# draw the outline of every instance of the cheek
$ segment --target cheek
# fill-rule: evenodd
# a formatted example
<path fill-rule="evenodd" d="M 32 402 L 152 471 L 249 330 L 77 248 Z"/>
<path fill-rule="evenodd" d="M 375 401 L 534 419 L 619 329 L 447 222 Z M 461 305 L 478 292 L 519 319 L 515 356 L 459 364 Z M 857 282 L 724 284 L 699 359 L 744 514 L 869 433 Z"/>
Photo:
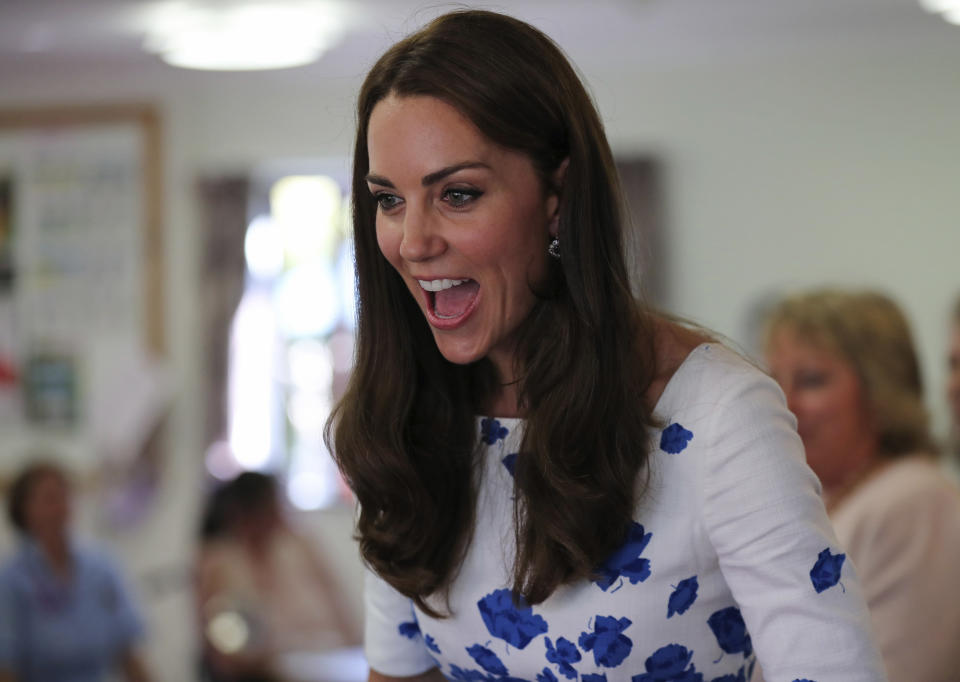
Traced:
<path fill-rule="evenodd" d="M 376 236 L 379 249 L 385 258 L 395 267 L 399 256 L 400 238 L 396 232 L 381 224 L 380 218 L 378 216 L 376 226 Z"/>
<path fill-rule="evenodd" d="M 798 420 L 798 426 L 805 437 L 820 436 L 829 436 L 836 428 L 842 406 L 838 403 L 836 395 L 822 391 L 814 391 L 795 401 L 793 406 Z"/>
<path fill-rule="evenodd" d="M 859 380 L 851 380 L 847 386 L 837 410 L 842 410 L 848 422 L 855 424 L 863 430 L 871 430 L 871 411 L 868 396 L 865 389 Z"/>
<path fill-rule="evenodd" d="M 824 403 L 823 396 L 816 392 L 806 391 L 802 391 L 792 397 L 791 406 L 797 417 L 802 422 L 810 422 L 818 420 L 820 416 L 824 413 Z"/>
<path fill-rule="evenodd" d="M 494 263 L 496 258 L 504 263 L 503 268 L 506 275 L 514 285 L 526 292 L 530 292 L 530 287 L 534 286 L 543 279 L 547 270 L 547 241 L 530 230 L 519 239 L 515 238 L 512 243 L 491 253 L 489 257 Z M 504 240 L 503 244 L 509 243 Z"/>
<path fill-rule="evenodd" d="M 867 421 L 865 413 L 857 394 L 853 393 L 837 393 L 831 396 L 830 403 L 824 406 L 822 420 L 831 434 L 847 443 L 850 438 L 857 438 L 867 430 Z"/>

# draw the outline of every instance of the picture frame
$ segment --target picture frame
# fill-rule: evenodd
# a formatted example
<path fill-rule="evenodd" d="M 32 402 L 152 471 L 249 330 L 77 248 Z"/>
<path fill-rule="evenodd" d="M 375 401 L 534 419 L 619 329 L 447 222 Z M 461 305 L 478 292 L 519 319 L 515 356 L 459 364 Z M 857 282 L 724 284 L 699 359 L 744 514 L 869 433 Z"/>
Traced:
<path fill-rule="evenodd" d="M 0 236 L 0 283 L 0 293 L 17 297 L 27 289 L 36 294 L 38 277 L 48 292 L 59 287 L 74 296 L 73 304 L 82 303 L 85 295 L 94 309 L 103 292 L 98 292 L 97 267 L 107 274 L 129 276 L 137 291 L 134 300 L 125 300 L 126 312 L 138 310 L 135 332 L 149 351 L 161 355 L 165 352 L 164 313 L 161 128 L 157 109 L 146 103 L 110 104 L 50 106 L 0 109 L 0 213 L 6 220 L 6 241 Z M 16 325 L 28 325 L 30 314 L 18 309 Z M 111 201 L 112 212 L 96 206 L 97 201 Z M 124 321 L 116 315 L 107 322 L 120 326 Z"/>

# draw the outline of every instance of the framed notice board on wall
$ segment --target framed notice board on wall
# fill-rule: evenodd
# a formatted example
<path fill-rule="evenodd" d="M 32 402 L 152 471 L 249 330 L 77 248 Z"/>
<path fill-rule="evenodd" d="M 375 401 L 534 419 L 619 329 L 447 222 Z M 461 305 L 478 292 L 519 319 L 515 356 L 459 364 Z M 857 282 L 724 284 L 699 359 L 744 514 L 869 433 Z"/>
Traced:
<path fill-rule="evenodd" d="M 61 428 L 89 435 L 124 398 L 115 391 L 129 368 L 142 363 L 142 357 L 162 357 L 164 352 L 163 263 L 161 193 L 160 124 L 155 109 L 145 105 L 106 105 L 98 106 L 0 110 L 0 431 Z"/>

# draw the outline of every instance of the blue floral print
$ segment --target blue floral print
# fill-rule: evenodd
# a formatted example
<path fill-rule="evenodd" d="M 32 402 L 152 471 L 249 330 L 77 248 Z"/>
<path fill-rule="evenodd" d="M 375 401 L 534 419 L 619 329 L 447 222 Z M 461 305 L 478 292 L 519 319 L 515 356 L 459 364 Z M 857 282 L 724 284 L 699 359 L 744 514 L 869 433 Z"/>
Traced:
<path fill-rule="evenodd" d="M 493 651 L 479 644 L 475 644 L 465 650 L 486 672 L 499 676 L 504 676 L 508 674 L 507 668 Z"/>
<path fill-rule="evenodd" d="M 477 670 L 463 669 L 451 663 L 451 669 L 449 675 L 449 679 L 466 682 L 529 682 L 529 681 L 507 675 L 489 675 Z"/>
<path fill-rule="evenodd" d="M 537 674 L 536 682 L 559 682 L 558 678 L 554 674 L 549 668 L 545 667 L 542 673 Z"/>
<path fill-rule="evenodd" d="M 660 443 L 660 449 L 670 454 L 678 454 L 686 448 L 689 442 L 693 438 L 694 434 L 678 423 L 671 423 L 662 433 Z"/>
<path fill-rule="evenodd" d="M 433 652 L 437 654 L 443 654 L 432 636 L 428 634 L 425 637 L 425 643 L 428 649 Z"/>
<path fill-rule="evenodd" d="M 619 579 L 628 578 L 631 584 L 636 584 L 647 579 L 651 572 L 649 560 L 640 556 L 652 537 L 652 533 L 645 533 L 644 526 L 632 521 L 626 543 L 612 554 L 597 570 L 599 577 L 594 581 L 603 591 L 607 591 L 612 584 Z"/>
<path fill-rule="evenodd" d="M 507 428 L 502 426 L 498 420 L 493 418 L 485 418 L 481 420 L 481 439 L 488 445 L 493 445 L 498 440 L 505 438 L 509 432 Z"/>
<path fill-rule="evenodd" d="M 595 664 L 606 667 L 615 667 L 621 664 L 631 651 L 633 644 L 631 640 L 621 633 L 633 623 L 630 619 L 596 615 L 593 632 L 582 632 L 578 641 L 581 648 L 588 652 L 593 651 Z"/>
<path fill-rule="evenodd" d="M 817 593 L 821 593 L 837 584 L 840 580 L 842 568 L 846 555 L 841 553 L 834 555 L 830 552 L 829 548 L 826 548 L 819 553 L 818 558 L 810 572 L 811 581 Z"/>
<path fill-rule="evenodd" d="M 752 655 L 752 642 L 741 614 L 738 608 L 732 606 L 714 612 L 708 619 L 708 624 L 714 634 L 721 649 L 727 653 L 742 653 L 746 657 Z"/>
<path fill-rule="evenodd" d="M 518 494 L 512 478 L 522 463 L 516 444 L 523 422 L 502 418 L 476 419 L 473 438 L 483 438 L 478 482 L 483 524 L 478 517 L 478 539 L 454 598 L 455 618 L 445 622 L 425 617 L 397 597 L 395 609 L 381 617 L 378 646 L 385 670 L 394 650 L 402 648 L 407 658 L 431 664 L 425 653 L 434 657 L 443 676 L 454 682 L 587 682 L 700 682 L 748 682 L 755 660 L 751 637 L 742 614 L 712 563 L 709 571 L 697 560 L 700 547 L 688 541 L 679 522 L 700 512 L 685 494 L 700 495 L 696 477 L 703 467 L 687 457 L 701 457 L 700 448 L 713 442 L 713 436 L 689 412 L 670 414 L 649 436 L 667 465 L 682 465 L 683 487 L 662 486 L 654 477 L 650 505 L 638 505 L 613 551 L 596 565 L 594 574 L 561 593 L 562 603 L 530 604 L 509 590 L 511 547 L 509 496 Z M 817 543 L 805 544 L 806 550 L 769 566 L 785 579 L 792 580 L 800 595 L 812 584 L 816 591 L 805 595 L 825 612 L 839 609 L 845 601 L 828 587 L 852 581 L 852 569 L 845 574 L 845 555 L 825 536 Z M 791 674 L 817 673 L 797 664 Z M 783 682 L 815 682 L 809 678 L 784 678 Z"/>
<path fill-rule="evenodd" d="M 518 604 L 514 604 L 511 589 L 499 589 L 478 600 L 478 607 L 484 623 L 491 635 L 505 641 L 518 649 L 524 649 L 534 637 L 548 631 L 548 624 L 541 616 L 533 614 L 532 608 L 528 607 L 521 596 Z"/>
<path fill-rule="evenodd" d="M 416 621 L 402 622 L 398 627 L 399 634 L 410 639 L 414 639 L 420 635 L 420 627 Z"/>
<path fill-rule="evenodd" d="M 694 652 L 679 644 L 669 644 L 659 649 L 646 659 L 645 663 L 646 673 L 633 676 L 630 682 L 672 682 L 677 681 L 688 682 L 702 682 L 702 674 L 697 673 L 691 662 Z"/>
<path fill-rule="evenodd" d="M 555 648 L 549 637 L 546 637 L 545 642 L 547 651 L 546 658 L 548 661 L 557 665 L 560 672 L 568 679 L 576 679 L 577 675 L 577 671 L 573 668 L 571 664 L 579 661 L 583 658 L 574 643 L 562 637 L 558 638 Z"/>
<path fill-rule="evenodd" d="M 667 618 L 671 617 L 675 614 L 683 614 L 696 600 L 699 586 L 697 576 L 696 575 L 681 581 L 675 588 L 668 600 L 668 609 Z"/>
<path fill-rule="evenodd" d="M 631 678 L 631 682 L 703 682 L 703 677 L 702 673 L 697 672 L 695 666 L 691 665 L 689 669 L 681 672 L 677 675 L 672 677 L 657 677 L 647 673 L 636 675 Z"/>
<path fill-rule="evenodd" d="M 487 677 L 481 672 L 474 670 L 464 670 L 453 664 L 451 664 L 451 669 L 450 674 L 452 679 L 464 682 L 487 682 Z"/>
<path fill-rule="evenodd" d="M 729 674 L 718 677 L 712 679 L 711 682 L 746 682 L 746 672 L 745 667 L 741 666 L 736 675 Z"/>

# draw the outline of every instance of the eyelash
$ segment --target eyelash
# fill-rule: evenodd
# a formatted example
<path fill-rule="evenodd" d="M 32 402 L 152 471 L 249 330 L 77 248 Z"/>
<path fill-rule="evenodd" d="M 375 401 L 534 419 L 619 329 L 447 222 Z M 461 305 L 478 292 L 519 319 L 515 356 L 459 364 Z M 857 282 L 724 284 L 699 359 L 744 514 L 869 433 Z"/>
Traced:
<path fill-rule="evenodd" d="M 444 191 L 442 195 L 442 200 L 448 203 L 452 208 L 457 209 L 465 207 L 483 195 L 484 191 L 473 189 L 452 188 Z M 374 199 L 382 212 L 389 212 L 398 206 L 403 201 L 396 195 L 389 192 L 375 192 Z"/>
<path fill-rule="evenodd" d="M 827 383 L 828 379 L 827 375 L 822 372 L 807 371 L 800 374 L 797 379 L 797 384 L 806 388 L 819 388 L 823 386 Z"/>
<path fill-rule="evenodd" d="M 395 207 L 401 200 L 394 194 L 386 192 L 378 192 L 374 194 L 374 198 L 377 203 L 380 210 L 383 211 L 388 211 Z M 396 202 L 391 205 L 387 205 L 387 202 L 392 200 Z"/>
<path fill-rule="evenodd" d="M 483 191 L 472 189 L 452 188 L 444 191 L 442 196 L 445 201 L 455 208 L 461 208 L 474 201 L 483 195 Z M 458 200 L 452 200 L 453 195 L 459 195 L 462 197 Z"/>

